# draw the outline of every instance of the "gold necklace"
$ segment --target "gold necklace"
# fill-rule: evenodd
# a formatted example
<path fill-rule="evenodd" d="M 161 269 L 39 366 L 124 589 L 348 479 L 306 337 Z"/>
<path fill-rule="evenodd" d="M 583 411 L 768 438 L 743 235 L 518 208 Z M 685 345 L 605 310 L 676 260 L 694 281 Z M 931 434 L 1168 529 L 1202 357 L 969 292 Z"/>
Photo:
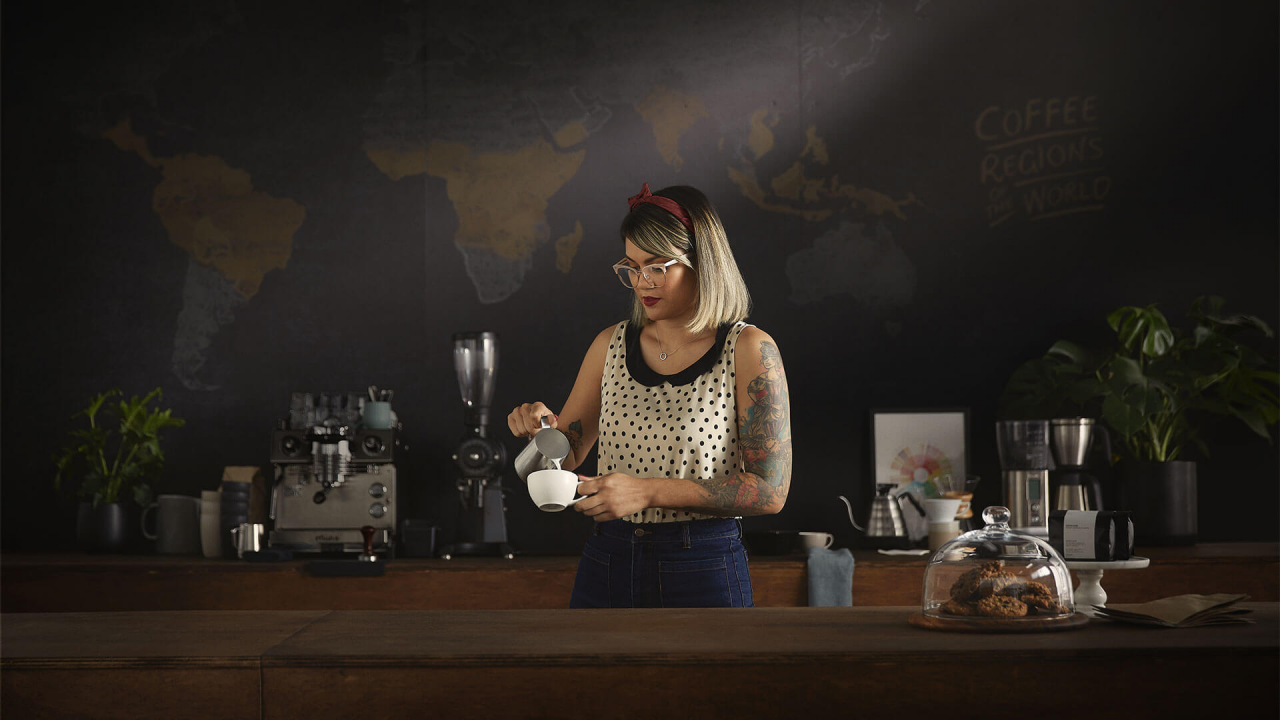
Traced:
<path fill-rule="evenodd" d="M 673 355 L 685 346 L 693 342 L 701 339 L 705 339 L 705 336 L 696 337 L 679 346 L 674 351 L 673 349 L 670 353 L 662 351 L 661 341 L 658 340 L 655 332 L 655 338 L 659 343 L 660 352 L 659 357 L 660 361 L 665 361 L 669 356 Z"/>

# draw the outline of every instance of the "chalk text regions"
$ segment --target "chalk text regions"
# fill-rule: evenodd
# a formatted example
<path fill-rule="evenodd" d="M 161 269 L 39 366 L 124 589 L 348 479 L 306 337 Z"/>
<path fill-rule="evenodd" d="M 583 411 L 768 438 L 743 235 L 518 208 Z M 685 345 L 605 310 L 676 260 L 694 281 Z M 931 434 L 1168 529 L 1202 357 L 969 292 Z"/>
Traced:
<path fill-rule="evenodd" d="M 1025 184 L 1027 179 L 1043 175 L 1048 172 L 1061 171 L 1070 168 L 1078 169 L 1086 165 L 1100 162 L 1105 155 L 1100 137 L 1091 135 L 1072 138 L 1058 138 L 1042 141 L 1031 146 L 1012 149 L 1005 152 L 989 152 L 983 157 L 980 168 L 980 178 L 983 185 L 1013 180 L 1018 184 Z"/>

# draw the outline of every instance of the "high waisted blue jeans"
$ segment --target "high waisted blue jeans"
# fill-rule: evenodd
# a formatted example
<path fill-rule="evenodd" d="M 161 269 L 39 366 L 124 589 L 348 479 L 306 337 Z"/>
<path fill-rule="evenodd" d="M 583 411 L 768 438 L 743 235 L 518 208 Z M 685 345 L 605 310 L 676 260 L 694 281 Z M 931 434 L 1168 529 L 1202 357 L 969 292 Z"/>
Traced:
<path fill-rule="evenodd" d="M 709 519 L 684 522 L 644 524 L 615 520 L 596 524 L 581 557 L 570 602 L 570 608 L 754 607 L 747 557 L 741 541 L 741 523 L 734 519 Z"/>

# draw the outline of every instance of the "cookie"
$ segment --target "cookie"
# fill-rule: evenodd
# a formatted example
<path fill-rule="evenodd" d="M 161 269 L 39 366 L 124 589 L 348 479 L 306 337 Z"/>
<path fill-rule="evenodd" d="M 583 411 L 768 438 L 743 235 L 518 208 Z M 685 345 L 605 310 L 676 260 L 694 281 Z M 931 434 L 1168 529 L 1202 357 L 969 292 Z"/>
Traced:
<path fill-rule="evenodd" d="M 1022 599 L 1024 595 L 1042 597 L 1052 599 L 1053 594 L 1048 587 L 1041 583 L 1034 581 L 1026 582 L 1014 582 L 1009 584 L 998 590 L 996 594 Z"/>
<path fill-rule="evenodd" d="M 1058 614 L 1066 612 L 1065 606 L 1059 605 L 1050 595 L 1034 594 L 1025 594 L 1021 597 L 1021 601 L 1029 608 L 1049 614 Z"/>
<path fill-rule="evenodd" d="M 944 604 L 939 607 L 940 611 L 945 614 L 959 616 L 973 616 L 977 614 L 975 605 L 958 602 L 953 600 Z"/>
<path fill-rule="evenodd" d="M 1039 595 L 1052 598 L 1054 593 L 1045 585 L 1042 583 L 1034 581 L 1029 581 L 1025 583 L 1025 588 L 1022 594 Z"/>
<path fill-rule="evenodd" d="M 978 567 L 970 569 L 961 575 L 950 588 L 950 595 L 953 600 L 964 601 L 976 596 L 983 580 L 1001 573 L 1003 564 L 999 561 L 989 561 Z"/>
<path fill-rule="evenodd" d="M 1036 607 L 1032 605 L 1028 605 L 1028 616 L 1036 615 L 1041 616 L 1068 615 L 1071 612 L 1065 605 L 1051 604 L 1048 608 L 1044 609 Z"/>
<path fill-rule="evenodd" d="M 1026 590 L 1026 584 L 1021 582 L 1016 582 L 1006 586 L 997 593 L 1001 595 L 1010 597 L 1019 598 Z"/>
<path fill-rule="evenodd" d="M 1003 591 L 1010 587 L 1018 584 L 1016 578 L 1013 574 L 1006 572 L 1000 572 L 993 576 L 985 578 L 980 582 L 978 592 L 979 596 L 984 598 L 999 594 L 1004 595 Z"/>
<path fill-rule="evenodd" d="M 1027 616 L 1027 605 L 1017 599 L 1006 596 L 994 595 L 979 601 L 977 605 L 978 612 L 981 616 L 996 618 L 1015 618 Z"/>
<path fill-rule="evenodd" d="M 1045 583 L 1037 583 L 1036 580 L 1028 580 L 1028 582 L 1022 583 L 1011 583 L 1000 589 L 996 594 L 1003 594 L 1006 596 L 1020 598 L 1024 596 L 1042 597 L 1053 598 L 1053 592 Z"/>

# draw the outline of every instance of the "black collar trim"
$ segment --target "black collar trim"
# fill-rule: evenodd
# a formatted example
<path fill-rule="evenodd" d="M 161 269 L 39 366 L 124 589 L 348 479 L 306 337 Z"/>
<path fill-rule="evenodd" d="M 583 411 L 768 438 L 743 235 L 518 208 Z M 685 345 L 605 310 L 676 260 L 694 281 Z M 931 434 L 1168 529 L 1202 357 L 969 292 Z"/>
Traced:
<path fill-rule="evenodd" d="M 637 383 L 649 387 L 655 387 L 667 383 L 676 386 L 688 385 L 714 367 L 720 355 L 733 324 L 723 324 L 717 330 L 715 343 L 695 362 L 687 368 L 677 373 L 670 375 L 659 374 L 647 365 L 643 358 L 639 344 L 640 328 L 628 321 L 625 333 L 626 355 L 626 365 L 628 372 Z"/>

